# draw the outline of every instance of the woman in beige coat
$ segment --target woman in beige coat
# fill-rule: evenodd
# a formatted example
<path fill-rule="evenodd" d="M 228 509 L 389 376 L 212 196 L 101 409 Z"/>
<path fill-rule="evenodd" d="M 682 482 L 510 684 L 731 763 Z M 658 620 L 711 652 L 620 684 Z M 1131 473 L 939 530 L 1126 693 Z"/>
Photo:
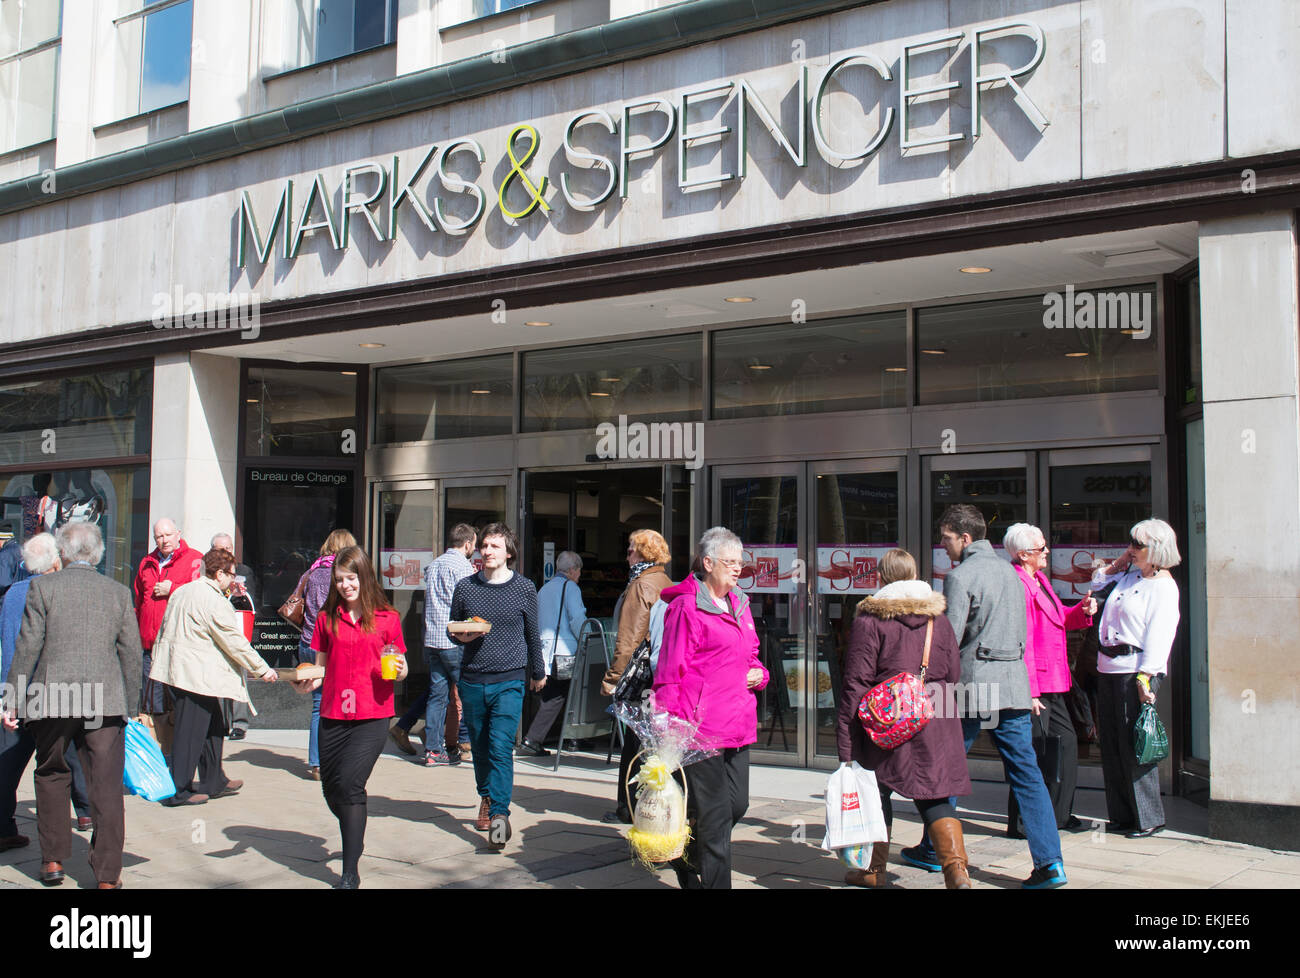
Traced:
<path fill-rule="evenodd" d="M 235 558 L 229 551 L 213 549 L 203 557 L 204 576 L 178 588 L 170 598 L 153 651 L 151 678 L 171 687 L 175 703 L 175 722 L 171 768 L 176 794 L 163 805 L 201 804 L 211 797 L 234 794 L 242 787 L 242 781 L 227 779 L 222 768 L 222 748 L 226 732 L 221 700 L 249 701 L 244 675 L 245 670 L 266 682 L 274 682 L 277 674 L 253 649 L 244 635 L 239 616 L 226 596 L 235 578 Z"/>

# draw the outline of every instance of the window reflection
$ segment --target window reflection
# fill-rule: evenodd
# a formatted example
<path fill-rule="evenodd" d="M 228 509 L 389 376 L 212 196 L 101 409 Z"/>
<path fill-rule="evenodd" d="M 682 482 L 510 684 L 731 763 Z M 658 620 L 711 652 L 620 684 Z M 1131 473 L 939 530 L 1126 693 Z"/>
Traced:
<path fill-rule="evenodd" d="M 513 429 L 514 397 L 512 356 L 501 356 L 386 368 L 376 372 L 377 397 L 375 441 L 379 444 L 509 434 Z"/>
<path fill-rule="evenodd" d="M 346 454 L 345 443 L 346 433 L 351 430 L 355 451 L 358 427 L 356 377 L 333 369 L 322 370 L 249 366 L 245 396 L 245 451 L 247 455 L 338 457 Z"/>

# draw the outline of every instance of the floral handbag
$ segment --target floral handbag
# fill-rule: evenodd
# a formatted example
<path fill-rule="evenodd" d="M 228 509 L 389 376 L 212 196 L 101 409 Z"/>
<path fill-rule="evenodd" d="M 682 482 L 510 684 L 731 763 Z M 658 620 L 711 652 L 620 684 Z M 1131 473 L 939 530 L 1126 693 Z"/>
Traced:
<path fill-rule="evenodd" d="M 867 733 L 876 745 L 885 749 L 893 749 L 909 740 L 934 717 L 934 705 L 925 692 L 925 675 L 928 665 L 933 628 L 933 618 L 927 624 L 920 676 L 902 671 L 871 688 L 863 697 L 858 708 L 858 715 Z"/>

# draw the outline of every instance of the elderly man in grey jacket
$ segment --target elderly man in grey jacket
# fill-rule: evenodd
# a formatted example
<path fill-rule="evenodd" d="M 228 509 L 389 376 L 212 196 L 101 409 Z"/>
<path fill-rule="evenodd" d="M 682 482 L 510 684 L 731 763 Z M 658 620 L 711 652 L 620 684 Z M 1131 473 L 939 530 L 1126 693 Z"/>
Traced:
<path fill-rule="evenodd" d="M 967 503 L 948 507 L 940 519 L 941 542 L 954 565 L 944 581 L 947 615 L 959 640 L 965 703 L 960 704 L 965 745 L 968 752 L 981 728 L 987 728 L 1002 758 L 1007 779 L 1019 806 L 1035 870 L 1021 885 L 1029 889 L 1056 888 L 1066 883 L 1054 810 L 1033 749 L 1030 688 L 1025 664 L 1026 614 L 1023 585 L 1011 564 L 997 555 L 986 537 L 986 523 L 980 511 Z M 932 872 L 941 868 L 926 837 L 919 846 L 902 850 L 904 860 Z"/>
<path fill-rule="evenodd" d="M 14 701 L 4 703 L 4 724 L 12 729 L 21 710 L 26 718 L 38 751 L 35 784 L 42 862 L 40 880 L 46 886 L 60 885 L 71 846 L 69 813 L 71 775 L 64 755 L 68 743 L 75 743 L 87 778 L 94 827 L 90 862 L 100 889 L 120 888 L 124 830 L 123 778 L 125 721 L 139 701 L 142 654 L 131 594 L 126 587 L 96 572 L 104 549 L 99 527 L 88 523 L 70 523 L 58 529 L 57 540 L 64 569 L 31 581 L 6 692 Z"/>

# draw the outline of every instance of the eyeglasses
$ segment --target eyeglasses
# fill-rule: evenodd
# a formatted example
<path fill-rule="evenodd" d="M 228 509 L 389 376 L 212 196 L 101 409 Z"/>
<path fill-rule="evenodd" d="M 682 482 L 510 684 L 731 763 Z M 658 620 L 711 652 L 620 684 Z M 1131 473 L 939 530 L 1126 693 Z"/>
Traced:
<path fill-rule="evenodd" d="M 1129 544 L 1130 548 L 1139 550 L 1147 548 L 1148 544 L 1140 542 L 1136 538 L 1131 536 Z"/>
<path fill-rule="evenodd" d="M 1049 548 L 1045 545 L 1035 548 L 1031 548 L 1021 551 L 1022 553 L 1031 554 L 1045 554 L 1050 552 Z"/>
<path fill-rule="evenodd" d="M 708 558 L 731 569 L 739 569 L 743 563 L 741 559 Z"/>

